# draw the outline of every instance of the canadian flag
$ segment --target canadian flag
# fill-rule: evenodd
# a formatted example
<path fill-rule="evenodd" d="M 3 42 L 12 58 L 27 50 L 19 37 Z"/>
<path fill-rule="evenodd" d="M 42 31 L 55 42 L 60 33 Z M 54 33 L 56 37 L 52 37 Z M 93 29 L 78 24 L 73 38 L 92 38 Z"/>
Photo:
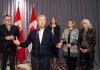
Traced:
<path fill-rule="evenodd" d="M 35 11 L 33 6 L 32 11 L 30 21 L 29 29 L 28 33 L 29 33 L 36 29 L 37 25 L 36 16 Z M 31 55 L 32 46 L 32 43 L 28 46 L 28 50 Z"/>
<path fill-rule="evenodd" d="M 17 11 L 15 17 L 14 26 L 15 24 L 18 28 L 20 35 L 21 36 L 17 39 L 21 42 L 24 42 L 23 30 L 22 29 L 21 19 L 19 6 L 18 5 Z M 25 48 L 22 48 L 18 46 L 17 49 L 16 53 L 16 57 L 19 63 L 21 63 L 26 59 L 25 52 Z"/>

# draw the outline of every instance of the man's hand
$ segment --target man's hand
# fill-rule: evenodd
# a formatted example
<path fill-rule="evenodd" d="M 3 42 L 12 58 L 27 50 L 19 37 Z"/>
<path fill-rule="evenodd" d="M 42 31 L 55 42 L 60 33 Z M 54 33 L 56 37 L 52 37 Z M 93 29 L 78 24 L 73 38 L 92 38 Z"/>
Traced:
<path fill-rule="evenodd" d="M 56 47 L 59 48 L 61 48 L 62 47 L 62 43 L 58 43 Z"/>
<path fill-rule="evenodd" d="M 11 36 L 6 36 L 5 39 L 7 40 L 11 40 Z"/>
<path fill-rule="evenodd" d="M 12 41 L 14 38 L 14 36 L 13 35 L 10 36 L 11 38 Z"/>
<path fill-rule="evenodd" d="M 12 35 L 8 36 L 6 36 L 5 39 L 8 40 L 13 40 L 14 38 L 14 36 Z"/>
<path fill-rule="evenodd" d="M 17 36 L 15 41 L 13 38 L 13 43 L 16 45 L 20 45 L 20 43 L 17 38 Z"/>

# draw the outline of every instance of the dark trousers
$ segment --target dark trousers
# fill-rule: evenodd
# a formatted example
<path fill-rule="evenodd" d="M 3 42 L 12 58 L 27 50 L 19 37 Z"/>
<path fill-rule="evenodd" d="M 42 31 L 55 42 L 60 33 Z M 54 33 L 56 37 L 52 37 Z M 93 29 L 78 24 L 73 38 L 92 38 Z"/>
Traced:
<path fill-rule="evenodd" d="M 48 56 L 43 56 L 37 57 L 32 55 L 31 61 L 32 69 L 33 70 L 49 70 L 50 68 L 50 57 Z M 37 62 L 38 60 L 38 64 Z"/>
<path fill-rule="evenodd" d="M 1 63 L 1 70 L 6 70 L 7 62 L 7 61 L 9 57 L 10 66 L 10 70 L 15 70 L 15 53 L 11 52 L 9 48 L 7 48 L 7 49 L 3 54 L 2 52 Z"/>
<path fill-rule="evenodd" d="M 66 55 L 65 60 L 66 58 L 66 62 L 68 69 L 69 70 L 76 70 L 76 67 L 77 57 L 67 57 Z"/>
<path fill-rule="evenodd" d="M 81 56 L 80 60 L 81 58 L 81 66 L 82 70 L 89 70 L 93 69 L 94 56 L 94 53 L 81 53 L 80 57 Z"/>

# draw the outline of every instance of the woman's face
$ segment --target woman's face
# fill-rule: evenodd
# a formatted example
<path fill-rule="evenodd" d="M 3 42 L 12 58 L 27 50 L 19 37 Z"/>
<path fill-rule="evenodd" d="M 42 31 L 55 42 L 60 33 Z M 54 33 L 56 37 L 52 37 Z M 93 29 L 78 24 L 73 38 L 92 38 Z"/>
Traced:
<path fill-rule="evenodd" d="M 56 21 L 54 17 L 51 18 L 51 23 L 54 24 L 56 24 Z"/>
<path fill-rule="evenodd" d="M 72 28 L 73 26 L 73 25 L 72 21 L 68 21 L 67 26 L 69 27 L 67 28 Z"/>
<path fill-rule="evenodd" d="M 89 28 L 88 27 L 88 25 L 86 21 L 83 21 L 82 24 L 83 29 Z"/>

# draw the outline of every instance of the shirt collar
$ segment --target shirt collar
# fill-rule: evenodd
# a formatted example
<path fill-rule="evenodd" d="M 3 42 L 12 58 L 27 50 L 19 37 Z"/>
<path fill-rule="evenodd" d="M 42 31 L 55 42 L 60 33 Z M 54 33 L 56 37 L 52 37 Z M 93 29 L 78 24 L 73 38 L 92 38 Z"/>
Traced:
<path fill-rule="evenodd" d="M 40 30 L 40 31 L 44 31 L 45 28 L 41 29 Z"/>

